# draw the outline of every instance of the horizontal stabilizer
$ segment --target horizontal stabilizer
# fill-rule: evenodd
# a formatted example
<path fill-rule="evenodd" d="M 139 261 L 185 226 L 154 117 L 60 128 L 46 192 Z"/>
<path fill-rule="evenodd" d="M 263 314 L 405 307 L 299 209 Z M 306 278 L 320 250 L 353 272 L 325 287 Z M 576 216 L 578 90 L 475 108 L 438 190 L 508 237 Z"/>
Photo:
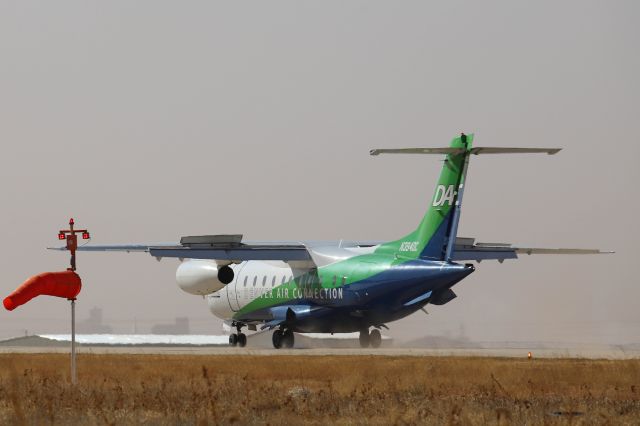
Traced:
<path fill-rule="evenodd" d="M 553 155 L 561 151 L 561 148 L 526 148 L 514 147 L 510 148 L 496 147 L 478 147 L 470 149 L 470 153 L 474 155 L 495 154 L 516 154 L 539 153 L 545 153 L 549 155 Z M 464 148 L 444 148 L 409 148 L 387 149 L 374 149 L 370 150 L 370 155 L 376 156 L 382 154 L 447 154 L 458 155 L 465 152 Z"/>
<path fill-rule="evenodd" d="M 444 147 L 440 148 L 410 148 L 388 149 L 374 149 L 370 150 L 370 155 L 375 156 L 381 154 L 447 154 L 451 154 L 456 155 L 465 152 L 465 148 L 457 148 Z"/>
<path fill-rule="evenodd" d="M 561 151 L 561 148 L 521 148 L 517 147 L 513 148 L 491 147 L 476 147 L 471 150 L 471 153 L 475 155 L 486 154 L 515 154 L 538 153 L 545 153 L 549 155 L 553 155 Z"/>

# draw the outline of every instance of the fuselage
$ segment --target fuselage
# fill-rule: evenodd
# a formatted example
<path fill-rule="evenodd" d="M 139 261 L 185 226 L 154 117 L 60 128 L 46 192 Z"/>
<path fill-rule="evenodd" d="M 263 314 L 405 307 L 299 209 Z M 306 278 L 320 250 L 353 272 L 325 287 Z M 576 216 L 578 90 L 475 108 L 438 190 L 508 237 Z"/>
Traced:
<path fill-rule="evenodd" d="M 371 326 L 381 326 L 409 315 L 441 295 L 474 270 L 471 265 L 416 259 L 409 260 L 371 253 L 354 256 L 313 270 L 298 270 L 284 262 L 248 261 L 233 265 L 234 279 L 222 289 L 207 296 L 211 312 L 219 318 L 247 323 L 284 319 L 289 315 L 296 315 L 294 331 L 331 333 L 359 331 Z"/>

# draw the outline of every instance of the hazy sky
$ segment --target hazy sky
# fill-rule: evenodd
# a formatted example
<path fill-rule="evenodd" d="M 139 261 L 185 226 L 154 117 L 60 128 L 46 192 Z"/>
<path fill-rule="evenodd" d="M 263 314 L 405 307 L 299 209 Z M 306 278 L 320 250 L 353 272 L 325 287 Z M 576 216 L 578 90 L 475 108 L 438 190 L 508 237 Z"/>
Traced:
<path fill-rule="evenodd" d="M 177 241 L 182 234 L 244 233 L 246 239 L 394 239 L 415 228 L 430 200 L 441 165 L 439 157 L 369 157 L 369 148 L 446 145 L 459 132 L 475 133 L 477 146 L 557 146 L 565 149 L 556 156 L 473 157 L 459 234 L 487 241 L 551 247 L 593 247 L 617 250 L 614 256 L 527 257 L 517 261 L 480 263 L 475 273 L 454 288 L 460 297 L 448 304 L 391 324 L 391 335 L 403 338 L 463 332 L 476 340 L 546 340 L 613 343 L 637 342 L 640 331 L 638 260 L 638 173 L 640 108 L 639 3 L 634 1 L 500 2 L 351 1 L 191 2 L 143 1 L 76 2 L 0 1 L 0 161 L 2 298 L 34 273 L 66 268 L 67 254 L 45 251 L 71 216 L 92 232 L 94 243 Z M 103 307 L 105 320 L 120 332 L 132 332 L 135 317 L 141 332 L 182 315 L 191 318 L 192 332 L 219 333 L 222 327 L 201 298 L 181 292 L 175 284 L 176 259 L 157 262 L 146 254 L 81 254 L 78 263 L 84 286 L 77 305 L 80 320 L 95 306 Z M 0 336 L 68 331 L 68 302 L 43 296 L 12 312 L 0 311 Z"/>

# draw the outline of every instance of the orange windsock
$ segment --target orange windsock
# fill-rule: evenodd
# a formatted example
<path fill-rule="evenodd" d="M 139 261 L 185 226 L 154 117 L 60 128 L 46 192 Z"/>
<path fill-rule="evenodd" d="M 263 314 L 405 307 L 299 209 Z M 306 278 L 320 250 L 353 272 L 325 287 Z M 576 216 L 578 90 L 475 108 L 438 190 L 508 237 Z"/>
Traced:
<path fill-rule="evenodd" d="M 30 278 L 26 281 L 12 293 L 4 299 L 3 303 L 5 308 L 10 311 L 21 305 L 26 303 L 33 298 L 40 295 L 46 295 L 59 297 L 69 299 L 74 299 L 79 293 L 81 289 L 81 278 L 73 271 L 68 270 L 61 272 L 48 272 L 37 275 Z"/>

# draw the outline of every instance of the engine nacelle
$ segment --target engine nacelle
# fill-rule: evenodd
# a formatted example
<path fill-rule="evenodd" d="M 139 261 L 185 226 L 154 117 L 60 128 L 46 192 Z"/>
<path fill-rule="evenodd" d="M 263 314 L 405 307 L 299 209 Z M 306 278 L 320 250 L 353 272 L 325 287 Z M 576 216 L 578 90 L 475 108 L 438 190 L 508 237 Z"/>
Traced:
<path fill-rule="evenodd" d="M 234 270 L 228 265 L 219 266 L 215 261 L 207 260 L 188 260 L 181 263 L 176 272 L 176 280 L 180 288 L 187 293 L 195 295 L 206 295 L 217 291 L 221 289 L 232 281 L 234 277 Z"/>

